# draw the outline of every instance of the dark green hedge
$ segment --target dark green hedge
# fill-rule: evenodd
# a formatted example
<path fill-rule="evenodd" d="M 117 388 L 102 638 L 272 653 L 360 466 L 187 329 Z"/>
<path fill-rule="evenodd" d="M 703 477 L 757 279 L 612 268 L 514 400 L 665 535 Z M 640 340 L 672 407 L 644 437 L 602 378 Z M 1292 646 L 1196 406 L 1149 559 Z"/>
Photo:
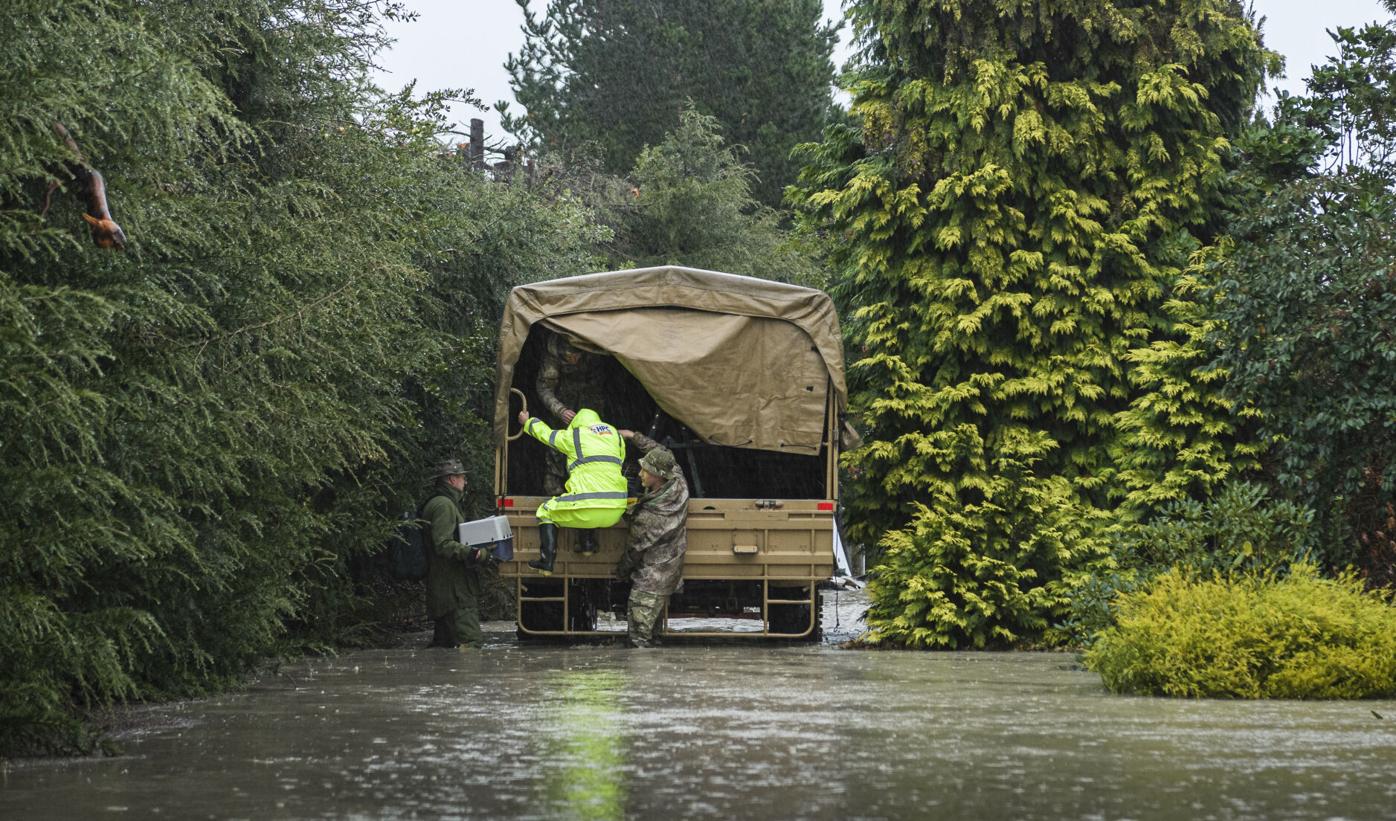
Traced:
<path fill-rule="evenodd" d="M 357 629 L 363 595 L 346 570 L 352 558 L 374 551 L 420 490 L 421 465 L 447 450 L 465 457 L 486 494 L 490 451 L 480 414 L 492 383 L 492 340 L 502 294 L 522 273 L 558 275 L 587 269 L 593 229 L 584 212 L 479 178 L 433 140 L 439 101 L 384 97 L 365 83 L 367 61 L 379 45 L 374 9 L 349 1 L 15 0 L 0 14 L 0 310 L 0 673 L 0 754 L 77 743 L 86 709 L 113 701 L 193 693 L 234 681 L 267 656 L 333 640 Z M 124 254 L 94 247 L 81 220 L 83 202 L 67 169 L 74 158 L 52 127 L 60 121 L 106 180 L 112 212 L 131 240 Z M 62 185 L 43 209 L 49 182 Z"/>

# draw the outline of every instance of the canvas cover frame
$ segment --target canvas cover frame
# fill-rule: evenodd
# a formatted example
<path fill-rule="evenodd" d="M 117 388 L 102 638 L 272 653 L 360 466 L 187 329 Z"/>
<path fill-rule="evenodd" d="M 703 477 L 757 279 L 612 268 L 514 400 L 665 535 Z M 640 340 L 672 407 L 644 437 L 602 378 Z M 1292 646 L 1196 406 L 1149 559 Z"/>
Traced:
<path fill-rule="evenodd" d="M 856 445 L 856 435 L 841 422 L 848 406 L 839 320 L 831 299 L 820 290 L 755 278 L 677 266 L 664 266 L 585 275 L 516 286 L 506 301 L 500 327 L 493 433 L 497 447 L 503 445 L 510 428 L 509 391 L 523 346 L 535 324 L 565 335 L 579 347 L 616 358 L 645 388 L 661 409 L 712 445 L 817 455 L 823 443 L 830 397 L 839 420 L 844 447 Z"/>

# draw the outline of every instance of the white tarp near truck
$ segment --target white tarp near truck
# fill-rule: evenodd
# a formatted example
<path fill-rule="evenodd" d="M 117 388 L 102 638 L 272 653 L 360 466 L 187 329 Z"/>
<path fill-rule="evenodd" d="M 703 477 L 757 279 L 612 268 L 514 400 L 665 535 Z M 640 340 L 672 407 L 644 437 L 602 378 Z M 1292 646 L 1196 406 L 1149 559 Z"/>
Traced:
<path fill-rule="evenodd" d="M 596 611 L 625 600 L 612 572 L 624 546 L 624 524 L 600 533 L 600 552 L 586 559 L 570 550 L 572 534 L 564 529 L 553 577 L 540 577 L 525 563 L 538 555 L 536 508 L 547 498 L 540 483 L 546 448 L 517 438 L 518 391 L 525 395 L 532 413 L 544 414 L 533 384 L 548 333 L 562 334 L 577 347 L 603 357 L 607 366 L 605 421 L 648 433 L 674 449 L 691 490 L 683 590 L 671 600 L 667 632 L 696 633 L 680 626 L 683 614 L 743 619 L 734 634 L 813 639 L 819 634 L 817 585 L 847 564 L 836 559 L 837 456 L 854 434 L 844 423 L 847 401 L 839 323 L 831 299 L 820 290 L 716 272 L 668 266 L 579 276 L 515 287 L 507 300 L 501 323 L 493 424 L 496 453 L 495 490 L 499 514 L 507 516 L 515 539 L 513 560 L 501 564 L 501 574 L 517 581 L 520 635 L 584 635 L 596 631 Z"/>

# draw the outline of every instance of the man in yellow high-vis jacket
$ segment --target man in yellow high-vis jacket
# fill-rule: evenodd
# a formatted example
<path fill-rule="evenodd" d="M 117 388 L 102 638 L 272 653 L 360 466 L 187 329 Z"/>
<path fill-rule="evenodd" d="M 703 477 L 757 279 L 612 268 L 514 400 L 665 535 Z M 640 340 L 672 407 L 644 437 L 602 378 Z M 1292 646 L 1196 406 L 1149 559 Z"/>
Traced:
<path fill-rule="evenodd" d="M 567 477 L 564 493 L 546 500 L 536 512 L 540 522 L 540 558 L 528 564 L 545 575 L 551 574 L 556 556 L 557 527 L 579 529 L 578 550 L 583 555 L 591 555 L 597 548 L 594 529 L 610 527 L 619 521 L 627 506 L 627 483 L 622 473 L 626 445 L 615 427 L 601 420 L 595 411 L 581 407 L 565 430 L 553 430 L 540 420 L 520 411 L 519 419 L 530 436 L 563 454 L 567 460 Z"/>

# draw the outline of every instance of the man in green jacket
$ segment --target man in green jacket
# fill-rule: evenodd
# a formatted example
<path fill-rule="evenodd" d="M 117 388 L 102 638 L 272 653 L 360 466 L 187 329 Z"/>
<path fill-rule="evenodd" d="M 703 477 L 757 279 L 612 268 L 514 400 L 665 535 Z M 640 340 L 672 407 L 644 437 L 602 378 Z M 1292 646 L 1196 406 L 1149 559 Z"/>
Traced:
<path fill-rule="evenodd" d="M 468 547 L 458 541 L 459 525 L 466 521 L 460 508 L 466 483 L 465 468 L 457 458 L 438 463 L 429 477 L 434 483 L 432 494 L 420 507 L 418 516 L 424 523 L 428 563 L 426 593 L 428 614 L 435 624 L 431 647 L 480 647 L 482 643 L 479 609 L 482 587 L 482 569 L 491 561 L 487 549 Z"/>
<path fill-rule="evenodd" d="M 556 555 L 557 527 L 579 529 L 578 550 L 582 555 L 590 555 L 598 550 L 594 529 L 607 528 L 619 521 L 627 506 L 628 486 L 622 472 L 625 450 L 624 441 L 614 427 L 602 421 L 594 410 L 582 407 L 565 430 L 553 430 L 540 420 L 521 411 L 518 418 L 527 434 L 567 457 L 567 477 L 564 492 L 545 501 L 539 508 L 540 559 L 528 563 L 545 576 L 551 574 Z"/>

